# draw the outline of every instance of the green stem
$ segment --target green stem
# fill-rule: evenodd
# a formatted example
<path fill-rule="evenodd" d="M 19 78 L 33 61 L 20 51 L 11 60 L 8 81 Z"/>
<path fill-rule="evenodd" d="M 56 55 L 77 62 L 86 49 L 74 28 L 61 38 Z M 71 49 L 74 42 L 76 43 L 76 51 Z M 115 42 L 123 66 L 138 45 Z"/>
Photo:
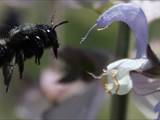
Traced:
<path fill-rule="evenodd" d="M 124 58 L 128 57 L 129 43 L 130 33 L 130 29 L 127 24 L 121 22 L 119 25 L 119 28 L 117 38 L 117 42 L 115 54 L 116 54 L 117 59 Z"/>
<path fill-rule="evenodd" d="M 126 58 L 128 56 L 129 42 L 130 34 L 130 30 L 128 26 L 124 23 L 120 23 L 119 26 L 118 36 L 117 38 L 116 55 L 117 59 L 124 58 Z M 127 112 L 128 96 L 129 95 L 117 96 L 119 95 L 114 95 L 112 98 L 111 115 L 111 120 L 126 120 Z"/>

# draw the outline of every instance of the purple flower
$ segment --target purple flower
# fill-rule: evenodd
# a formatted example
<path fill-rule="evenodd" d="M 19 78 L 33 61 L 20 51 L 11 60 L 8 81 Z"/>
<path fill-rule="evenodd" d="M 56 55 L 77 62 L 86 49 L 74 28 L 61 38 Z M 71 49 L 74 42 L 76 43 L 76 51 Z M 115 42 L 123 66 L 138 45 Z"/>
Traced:
<path fill-rule="evenodd" d="M 87 38 L 92 29 L 93 29 L 98 26 L 98 30 L 102 30 L 112 23 L 116 21 L 121 21 L 126 23 L 131 28 L 135 35 L 136 41 L 137 53 L 136 58 L 132 59 L 123 59 L 116 61 L 112 63 L 107 66 L 107 71 L 106 73 L 108 77 L 108 80 L 106 86 L 107 91 L 109 91 L 113 94 L 121 94 L 119 95 L 125 94 L 129 92 L 131 88 L 133 88 L 134 81 L 136 81 L 137 77 L 133 77 L 140 73 L 141 75 L 142 71 L 145 75 L 149 75 L 151 70 L 156 66 L 159 71 L 160 67 L 160 63 L 158 59 L 154 53 L 152 51 L 148 44 L 148 27 L 146 18 L 141 8 L 135 4 L 129 3 L 123 3 L 114 6 L 102 13 L 97 20 L 95 25 L 87 32 L 86 36 L 82 38 L 82 42 Z M 148 78 L 145 83 L 148 84 Z M 156 89 L 154 86 L 154 90 Z M 136 74 L 134 73 L 137 72 Z M 133 76 L 131 75 L 134 74 Z"/>
<path fill-rule="evenodd" d="M 155 106 L 154 111 L 157 112 L 158 112 L 158 116 L 157 120 L 160 120 L 160 102 Z"/>
<path fill-rule="evenodd" d="M 91 31 L 92 30 L 96 27 L 98 27 L 98 30 L 102 30 L 106 28 L 112 23 L 117 21 L 121 21 L 124 22 L 129 25 L 130 29 L 131 28 L 135 35 L 136 40 L 137 54 L 137 58 L 144 57 L 146 57 L 146 52 L 148 41 L 148 27 L 146 18 L 144 14 L 144 13 L 140 7 L 135 4 L 129 3 L 123 3 L 114 6 L 107 10 L 99 16 L 96 22 L 96 24 L 91 27 L 91 28 L 83 38 L 82 37 L 81 43 L 85 40 L 86 40 L 88 36 Z"/>
<path fill-rule="evenodd" d="M 149 45 L 148 44 L 148 27 L 146 17 L 143 11 L 138 5 L 130 3 L 123 3 L 114 6 L 102 13 L 97 20 L 95 25 L 93 25 L 82 39 L 81 43 L 85 40 L 86 40 L 89 34 L 93 29 L 97 27 L 99 29 L 97 30 L 102 30 L 108 27 L 112 23 L 117 21 L 121 21 L 125 23 L 130 27 L 134 34 L 136 39 L 136 47 L 137 51 L 136 53 L 136 57 L 131 59 L 128 58 L 115 61 L 105 67 L 108 69 L 104 71 L 104 73 L 99 77 L 106 76 L 106 79 L 107 78 L 105 86 L 107 92 L 114 94 L 122 95 L 126 94 L 132 89 L 134 90 L 137 95 L 144 96 L 153 94 L 160 91 L 160 80 L 156 77 L 159 75 L 160 71 L 160 61 L 151 49 Z M 160 98 L 160 94 L 156 94 L 156 98 Z M 90 75 L 94 76 L 93 74 Z"/>

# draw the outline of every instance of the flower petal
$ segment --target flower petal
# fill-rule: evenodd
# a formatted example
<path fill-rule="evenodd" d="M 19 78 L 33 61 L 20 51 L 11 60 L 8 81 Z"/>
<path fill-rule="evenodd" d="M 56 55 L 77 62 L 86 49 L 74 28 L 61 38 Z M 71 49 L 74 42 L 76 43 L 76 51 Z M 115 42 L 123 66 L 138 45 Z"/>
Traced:
<path fill-rule="evenodd" d="M 160 98 L 160 94 L 159 93 L 155 93 L 147 96 L 141 96 L 133 92 L 132 95 L 132 99 L 133 99 L 135 104 L 139 111 L 141 111 L 144 115 L 145 116 L 150 119 L 152 119 L 152 120 L 157 118 L 158 113 L 155 113 L 154 110 L 154 106 L 155 106 L 158 101 L 159 103 Z"/>
<path fill-rule="evenodd" d="M 160 79 L 155 79 L 148 77 L 142 74 L 144 73 L 136 71 L 131 71 L 130 74 L 131 78 L 133 82 L 133 88 L 136 93 L 142 95 L 146 95 L 151 93 L 160 91 Z"/>
<path fill-rule="evenodd" d="M 158 57 L 156 55 L 152 50 L 150 46 L 148 44 L 147 51 L 147 56 L 149 60 L 148 64 L 145 64 L 142 69 L 144 75 L 145 74 L 146 76 L 155 77 L 160 77 L 160 61 Z"/>
<path fill-rule="evenodd" d="M 160 112 L 160 102 L 155 106 L 154 111 L 156 112 Z"/>

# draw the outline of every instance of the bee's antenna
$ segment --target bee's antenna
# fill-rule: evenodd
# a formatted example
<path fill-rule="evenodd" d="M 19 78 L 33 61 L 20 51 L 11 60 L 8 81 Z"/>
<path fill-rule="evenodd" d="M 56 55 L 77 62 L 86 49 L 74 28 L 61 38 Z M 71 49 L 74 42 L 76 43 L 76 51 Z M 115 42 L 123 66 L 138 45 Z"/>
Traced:
<path fill-rule="evenodd" d="M 52 26 L 54 26 L 54 20 L 53 22 L 55 15 L 55 10 L 53 15 L 52 13 L 51 20 L 50 21 Z"/>
<path fill-rule="evenodd" d="M 54 29 L 59 26 L 63 24 L 65 24 L 69 22 L 67 21 L 63 21 L 59 23 L 52 28 Z"/>

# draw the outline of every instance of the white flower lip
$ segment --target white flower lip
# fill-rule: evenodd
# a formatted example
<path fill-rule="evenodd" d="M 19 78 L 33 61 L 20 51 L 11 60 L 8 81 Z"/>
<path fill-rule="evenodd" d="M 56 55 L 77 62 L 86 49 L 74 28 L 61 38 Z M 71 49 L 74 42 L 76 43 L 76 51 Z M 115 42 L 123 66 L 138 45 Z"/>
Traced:
<path fill-rule="evenodd" d="M 132 79 L 131 78 L 129 74 L 130 71 L 133 70 L 138 70 L 142 68 L 140 67 L 142 67 L 149 61 L 146 59 L 122 59 L 117 61 L 116 61 L 108 65 L 107 68 L 108 72 L 107 81 L 106 86 L 105 84 L 106 91 L 112 94 L 116 94 L 121 95 L 127 94 L 133 87 Z"/>

